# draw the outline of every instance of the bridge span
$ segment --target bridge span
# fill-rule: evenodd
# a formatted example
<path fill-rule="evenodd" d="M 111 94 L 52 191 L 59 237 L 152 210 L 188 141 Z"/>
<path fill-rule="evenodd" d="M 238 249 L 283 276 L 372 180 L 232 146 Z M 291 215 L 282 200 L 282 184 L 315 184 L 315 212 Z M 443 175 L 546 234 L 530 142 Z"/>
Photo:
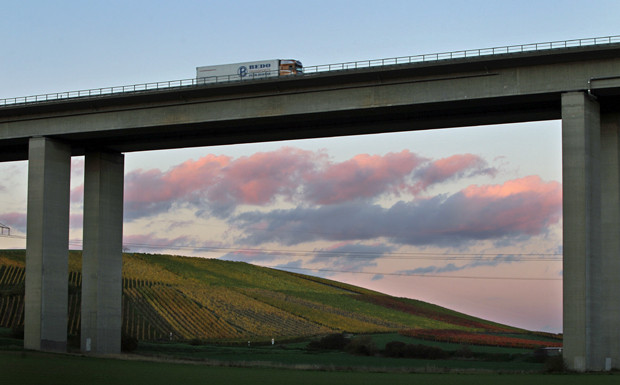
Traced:
<path fill-rule="evenodd" d="M 83 282 L 81 328 L 82 350 L 103 353 L 120 352 L 121 308 L 121 268 L 124 153 L 134 151 L 378 133 L 557 119 L 562 119 L 564 260 L 564 356 L 569 368 L 581 371 L 620 368 L 620 223 L 620 43 L 611 43 L 518 52 L 313 73 L 296 77 L 175 87 L 0 105 L 0 161 L 29 160 L 28 191 L 25 329 L 25 347 L 40 350 L 64 350 L 66 346 L 70 158 L 75 155 L 85 155 Z"/>

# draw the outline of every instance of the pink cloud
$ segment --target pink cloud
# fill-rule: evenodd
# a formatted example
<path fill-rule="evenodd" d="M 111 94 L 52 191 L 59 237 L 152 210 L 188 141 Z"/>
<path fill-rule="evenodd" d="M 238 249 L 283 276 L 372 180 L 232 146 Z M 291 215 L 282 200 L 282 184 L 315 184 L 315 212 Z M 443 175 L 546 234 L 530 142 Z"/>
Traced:
<path fill-rule="evenodd" d="M 399 153 L 389 153 L 384 156 L 363 154 L 358 155 L 347 161 L 340 163 L 327 165 L 323 170 L 319 170 L 306 176 L 306 188 L 305 195 L 308 200 L 318 204 L 333 204 L 363 198 L 372 198 L 387 192 L 397 193 L 404 187 L 406 179 L 416 167 L 423 163 L 425 159 L 404 149 Z"/>
<path fill-rule="evenodd" d="M 70 201 L 73 203 L 79 203 L 83 202 L 84 190 L 84 185 L 82 184 L 72 189 L 70 193 Z"/>
<path fill-rule="evenodd" d="M 196 200 L 195 196 L 200 196 L 202 191 L 217 183 L 218 172 L 230 162 L 229 157 L 208 155 L 196 161 L 189 160 L 165 172 L 155 169 L 144 171 L 140 169 L 126 174 L 124 194 L 125 206 L 125 215 L 127 219 L 155 214 L 169 209 L 174 202 Z"/>
<path fill-rule="evenodd" d="M 419 180 L 411 189 L 412 193 L 416 194 L 427 189 L 431 185 L 454 179 L 478 175 L 482 174 L 491 176 L 495 176 L 497 170 L 494 168 L 489 168 L 486 161 L 477 155 L 469 154 L 459 154 L 434 161 L 430 163 L 425 167 L 415 173 Z"/>
<path fill-rule="evenodd" d="M 334 162 L 322 151 L 310 151 L 287 147 L 275 151 L 258 153 L 236 159 L 226 156 L 208 155 L 197 160 L 189 160 L 166 171 L 156 170 L 134 170 L 125 176 L 125 199 L 126 219 L 152 215 L 168 210 L 175 206 L 189 205 L 198 208 L 198 216 L 204 212 L 221 217 L 230 215 L 238 205 L 266 205 L 281 199 L 317 205 L 330 205 L 361 200 L 371 200 L 388 193 L 398 197 L 401 192 L 420 191 L 434 183 L 480 173 L 494 174 L 494 170 L 487 167 L 486 162 L 479 157 L 469 154 L 454 156 L 429 163 L 429 160 L 407 150 L 383 155 L 361 154 L 342 162 Z M 78 186 L 72 193 L 72 199 L 78 199 L 81 190 Z"/>
<path fill-rule="evenodd" d="M 188 192 L 191 193 L 208 187 L 220 181 L 222 170 L 226 170 L 230 166 L 231 158 L 227 156 L 222 156 L 208 155 L 196 161 L 189 160 L 174 168 L 162 176 L 162 181 L 166 186 L 160 186 L 160 192 L 164 198 L 169 199 L 172 197 L 185 196 Z"/>
<path fill-rule="evenodd" d="M 315 172 L 316 168 L 330 163 L 325 154 L 321 152 L 306 151 L 289 147 L 285 147 L 277 151 L 254 154 L 250 156 L 235 159 L 225 156 L 208 155 L 196 161 L 191 160 L 183 163 L 165 172 L 155 169 L 146 171 L 138 170 L 127 173 L 125 180 L 125 199 L 128 218 L 147 215 L 169 209 L 175 203 L 190 203 L 210 206 L 214 212 L 226 214 L 239 204 L 261 205 L 272 202 L 279 196 L 289 200 L 298 194 L 303 183 L 304 175 Z M 80 192 L 76 188 L 75 196 Z"/>
<path fill-rule="evenodd" d="M 227 213 L 238 204 L 248 204 L 257 205 L 270 203 L 279 195 L 290 199 L 298 189 L 300 176 L 306 169 L 311 168 L 322 155 L 293 148 L 284 148 L 277 151 L 266 153 L 259 153 L 237 159 L 224 156 L 208 155 L 196 161 L 191 160 L 183 163 L 165 172 L 156 169 L 146 171 L 138 170 L 128 173 L 125 178 L 125 195 L 126 209 L 130 212 L 129 217 L 145 215 L 170 208 L 173 203 L 190 203 L 202 205 L 210 205 L 214 211 Z"/>
<path fill-rule="evenodd" d="M 532 175 L 517 179 L 508 181 L 503 184 L 478 186 L 476 185 L 469 186 L 462 191 L 464 195 L 470 198 L 480 197 L 489 198 L 502 198 L 517 194 L 533 192 L 549 197 L 556 201 L 561 199 L 561 186 L 559 182 L 552 182 L 544 183 L 538 175 Z"/>
<path fill-rule="evenodd" d="M 70 228 L 79 229 L 83 227 L 83 215 L 84 214 L 81 213 L 77 214 L 70 214 L 69 223 L 70 224 Z"/>
<path fill-rule="evenodd" d="M 289 147 L 285 147 L 280 150 L 266 153 L 257 153 L 250 156 L 237 159 L 228 167 L 223 169 L 218 184 L 211 188 L 208 194 L 209 199 L 218 202 L 235 202 L 239 204 L 249 204 L 258 205 L 272 202 L 277 195 L 290 199 L 295 195 L 300 184 L 301 176 L 314 168 L 317 164 L 324 160 L 324 155 Z"/>
<path fill-rule="evenodd" d="M 557 222 L 561 218 L 562 200 L 562 185 L 558 182 L 543 182 L 539 176 L 529 176 L 509 181 L 501 185 L 471 186 L 463 190 L 462 193 L 472 207 L 484 206 L 498 209 L 495 213 L 481 216 L 479 222 L 480 227 L 489 227 L 500 228 L 508 226 L 529 235 L 537 234 L 548 224 Z"/>

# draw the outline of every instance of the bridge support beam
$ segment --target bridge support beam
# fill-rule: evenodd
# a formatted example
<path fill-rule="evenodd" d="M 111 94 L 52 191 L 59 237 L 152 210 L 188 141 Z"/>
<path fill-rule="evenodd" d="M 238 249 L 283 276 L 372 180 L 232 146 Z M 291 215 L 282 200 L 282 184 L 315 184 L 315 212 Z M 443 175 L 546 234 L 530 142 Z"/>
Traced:
<path fill-rule="evenodd" d="M 85 157 L 84 198 L 84 234 L 82 278 L 81 333 L 81 351 L 105 354 L 121 353 L 122 301 L 122 243 L 123 207 L 124 155 L 116 153 L 88 152 Z"/>
<path fill-rule="evenodd" d="M 599 104 L 587 94 L 579 92 L 563 94 L 562 101 L 563 192 L 563 219 L 564 265 L 563 269 L 564 333 L 564 357 L 569 369 L 580 371 L 592 370 L 597 371 L 620 367 L 618 346 L 620 336 L 617 326 L 620 321 L 620 300 L 617 295 L 620 289 L 620 284 L 617 277 L 620 273 L 620 203 L 619 122 L 615 114 L 606 114 L 601 116 Z"/>
<path fill-rule="evenodd" d="M 69 226 L 70 181 L 71 150 L 69 146 L 44 137 L 30 138 L 29 145 L 27 229 L 25 296 L 24 348 L 36 350 L 66 351 L 68 307 L 68 248 Z"/>
<path fill-rule="evenodd" d="M 595 331 L 596 339 L 593 344 L 603 347 L 593 359 L 606 370 L 613 368 L 620 369 L 620 222 L 620 112 L 601 114 L 601 167 L 602 195 L 601 228 L 602 252 L 600 264 L 596 265 L 593 274 L 597 277 L 594 294 L 598 299 L 598 312 L 593 315 L 592 324 Z"/>

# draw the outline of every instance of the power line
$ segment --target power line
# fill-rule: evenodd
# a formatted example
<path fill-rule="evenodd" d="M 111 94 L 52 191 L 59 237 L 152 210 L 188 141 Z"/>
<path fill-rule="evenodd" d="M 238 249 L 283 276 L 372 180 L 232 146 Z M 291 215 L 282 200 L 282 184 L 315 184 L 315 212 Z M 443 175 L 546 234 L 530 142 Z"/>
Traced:
<path fill-rule="evenodd" d="M 480 257 L 524 257 L 526 258 L 519 258 L 518 261 L 562 261 L 562 258 L 533 258 L 536 257 L 553 257 L 562 256 L 562 254 L 550 253 L 416 253 L 392 252 L 384 253 L 357 251 L 302 250 L 267 249 L 255 248 L 241 248 L 217 246 L 162 245 L 147 244 L 135 243 L 125 243 L 122 245 L 140 248 L 165 249 L 200 251 L 224 251 L 242 253 L 244 252 L 288 256 L 305 256 L 329 258 L 332 257 L 342 257 L 364 259 L 377 259 L 375 258 L 390 259 L 423 260 L 429 259 L 436 260 L 478 260 L 485 259 Z M 490 258 L 485 258 L 488 260 L 493 260 Z"/>
<path fill-rule="evenodd" d="M 11 234 L 11 228 L 7 226 L 2 223 L 0 223 L 0 235 L 5 235 L 5 229 L 6 231 L 6 235 L 10 236 Z"/>
<path fill-rule="evenodd" d="M 510 253 L 511 254 L 468 253 L 390 253 L 386 255 L 369 252 L 346 252 L 311 250 L 279 250 L 244 248 L 243 249 L 217 246 L 205 246 L 199 247 L 175 245 L 161 245 L 130 243 L 125 243 L 124 246 L 132 246 L 142 248 L 196 250 L 218 251 L 257 252 L 264 254 L 274 254 L 282 256 L 342 257 L 345 253 L 347 258 L 353 258 L 410 259 L 422 260 L 426 259 L 439 260 L 479 260 L 493 261 L 494 258 L 478 258 L 475 256 L 530 256 L 554 256 L 562 254 Z M 463 276 L 428 274 L 391 273 L 312 268 L 289 267 L 262 265 L 264 267 L 280 270 L 293 270 L 312 271 L 322 273 L 336 273 L 374 275 L 434 278 L 493 280 L 541 281 L 561 281 L 562 278 L 509 277 L 479 276 Z M 513 262 L 532 261 L 561 261 L 561 258 L 537 258 L 527 259 L 521 258 Z M 0 237 L 26 239 L 26 236 L 10 235 L 0 235 Z M 83 241 L 70 241 L 69 244 L 75 246 L 81 246 Z"/>
<path fill-rule="evenodd" d="M 130 247 L 156 249 L 162 250 L 169 249 L 195 251 L 204 251 L 215 252 L 220 251 L 242 253 L 264 254 L 275 256 L 291 256 L 321 258 L 375 259 L 418 260 L 468 261 L 470 260 L 485 261 L 491 261 L 499 257 L 520 257 L 513 262 L 547 262 L 562 261 L 562 254 L 554 253 L 438 253 L 416 252 L 392 252 L 384 253 L 357 251 L 300 250 L 271 249 L 251 248 L 241 248 L 217 246 L 164 245 L 160 245 L 139 243 L 123 243 L 124 247 Z M 14 235 L 0 235 L 4 238 L 26 239 L 26 236 Z M 78 240 L 68 241 L 71 246 L 82 246 L 83 242 Z"/>
<path fill-rule="evenodd" d="M 441 275 L 419 274 L 393 273 L 370 272 L 324 269 L 303 268 L 275 266 L 262 266 L 269 268 L 286 271 L 286 269 L 299 270 L 306 270 L 319 272 L 340 273 L 356 274 L 375 275 L 401 276 L 410 277 L 444 278 L 459 279 L 474 279 L 481 280 L 479 279 L 492 280 L 509 280 L 532 281 L 561 281 L 563 278 L 544 278 L 522 277 L 502 277 L 480 276 L 451 276 Z"/>
<path fill-rule="evenodd" d="M 281 250 L 246 248 L 241 249 L 237 248 L 209 246 L 201 247 L 126 243 L 126 246 L 158 248 L 201 250 L 216 251 L 230 251 L 259 253 L 283 256 L 340 257 L 345 253 L 347 258 L 365 259 L 372 258 L 390 259 L 441 260 L 463 260 L 492 261 L 499 256 L 524 256 L 528 257 L 541 256 L 555 256 L 563 254 L 553 254 L 517 253 L 513 254 L 465 253 L 390 253 L 386 255 L 369 252 L 346 252 L 311 250 Z M 290 267 L 263 265 L 260 266 L 282 270 L 287 269 L 331 273 L 339 273 L 373 275 L 434 278 L 501 280 L 528 281 L 561 281 L 562 278 L 509 277 L 479 276 L 463 276 L 428 274 L 387 273 L 329 269 Z M 520 258 L 513 262 L 532 261 L 562 261 L 562 258 Z M 475 256 L 492 256 L 496 258 L 479 258 Z"/>

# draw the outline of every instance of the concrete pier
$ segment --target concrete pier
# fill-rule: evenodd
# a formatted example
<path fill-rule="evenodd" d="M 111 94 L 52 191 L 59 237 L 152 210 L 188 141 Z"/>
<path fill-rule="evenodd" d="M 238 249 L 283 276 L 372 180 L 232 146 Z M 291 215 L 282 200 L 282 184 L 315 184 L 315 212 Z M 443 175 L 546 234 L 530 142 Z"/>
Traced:
<path fill-rule="evenodd" d="M 591 318 L 591 322 L 595 337 L 593 341 L 594 345 L 602 347 L 593 352 L 593 364 L 597 370 L 609 370 L 613 368 L 620 368 L 620 221 L 620 112 L 613 113 L 602 113 L 601 118 L 601 189 L 602 193 L 601 200 L 601 258 L 600 263 L 594 265 L 592 273 L 596 282 L 593 294 L 597 299 L 595 303 L 597 307 Z"/>
<path fill-rule="evenodd" d="M 122 302 L 122 244 L 123 208 L 124 155 L 116 153 L 96 152 L 87 152 L 85 159 L 83 250 L 81 324 L 81 351 L 104 354 L 121 353 Z"/>
<path fill-rule="evenodd" d="M 564 264 L 564 358 L 569 368 L 578 371 L 592 370 L 599 371 L 619 367 L 620 334 L 617 321 L 620 317 L 620 279 L 620 190 L 619 135 L 620 121 L 618 113 L 601 114 L 598 102 L 587 93 L 573 92 L 562 95 L 563 188 Z"/>
<path fill-rule="evenodd" d="M 24 346 L 27 349 L 57 351 L 66 351 L 68 307 L 68 254 L 71 150 L 68 145 L 42 137 L 34 137 L 29 140 L 27 236 L 25 299 Z"/>

